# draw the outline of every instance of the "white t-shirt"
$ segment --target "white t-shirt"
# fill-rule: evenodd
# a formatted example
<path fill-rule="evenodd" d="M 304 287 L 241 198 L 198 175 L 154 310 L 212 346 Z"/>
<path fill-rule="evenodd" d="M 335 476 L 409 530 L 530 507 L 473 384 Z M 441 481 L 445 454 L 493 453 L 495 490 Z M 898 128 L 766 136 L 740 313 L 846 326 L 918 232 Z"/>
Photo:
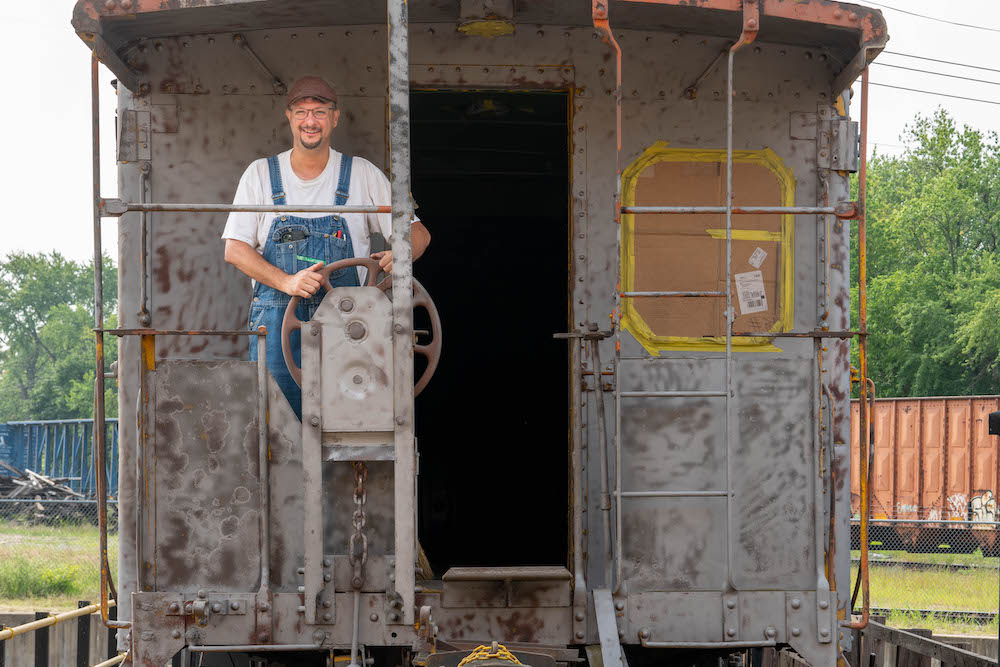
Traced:
<path fill-rule="evenodd" d="M 292 170 L 290 162 L 291 150 L 280 153 L 278 159 L 286 205 L 334 205 L 340 174 L 341 154 L 331 149 L 328 162 L 323 172 L 313 180 L 302 180 Z M 390 181 L 378 168 L 363 158 L 355 156 L 353 160 L 349 194 L 346 205 L 391 205 Z M 222 238 L 238 240 L 249 244 L 262 254 L 276 213 L 233 212 L 229 214 Z M 251 163 L 241 177 L 234 199 L 234 204 L 269 205 L 273 203 L 267 159 L 261 158 Z M 341 214 L 346 221 L 356 258 L 370 255 L 369 221 L 373 230 L 380 230 L 387 242 L 391 239 L 391 214 L 353 214 Z M 294 213 L 296 217 L 310 218 L 332 215 L 327 213 Z M 358 267 L 360 285 L 364 284 L 367 272 L 366 268 Z"/>

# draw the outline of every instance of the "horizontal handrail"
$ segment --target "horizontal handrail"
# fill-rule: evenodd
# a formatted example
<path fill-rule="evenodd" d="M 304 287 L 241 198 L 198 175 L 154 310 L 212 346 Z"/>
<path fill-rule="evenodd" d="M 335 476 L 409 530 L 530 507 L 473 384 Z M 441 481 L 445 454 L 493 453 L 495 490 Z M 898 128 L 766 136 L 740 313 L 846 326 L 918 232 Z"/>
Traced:
<path fill-rule="evenodd" d="M 55 625 L 76 618 L 98 612 L 100 608 L 100 604 L 94 604 L 58 614 L 52 615 L 45 618 L 36 620 L 17 626 L 0 630 L 0 641 L 5 641 L 17 636 Z M 109 606 L 114 606 L 115 602 L 113 600 L 109 602 Z"/>
<path fill-rule="evenodd" d="M 733 214 L 751 215 L 756 214 L 798 214 L 837 215 L 838 207 L 824 206 L 736 206 L 731 209 Z M 623 206 L 621 212 L 627 214 L 725 214 L 728 209 L 724 206 Z"/>
<path fill-rule="evenodd" d="M 191 212 L 214 213 L 248 212 L 263 213 L 377 213 L 392 214 L 392 206 L 378 205 L 254 205 L 237 204 L 161 203 L 127 202 L 120 199 L 100 199 L 100 208 L 102 217 L 119 217 L 129 212 Z"/>
<path fill-rule="evenodd" d="M 122 663 L 128 656 L 127 652 L 119 655 L 97 664 L 91 667 L 111 667 Z"/>
<path fill-rule="evenodd" d="M 162 330 L 143 328 L 123 329 L 96 329 L 93 331 L 120 337 L 128 335 L 151 336 L 182 335 L 198 336 L 202 335 L 231 336 L 266 336 L 267 332 L 266 327 L 261 326 L 259 329 L 251 330 L 170 330 L 162 329 Z"/>
<path fill-rule="evenodd" d="M 728 293 L 724 291 L 630 291 L 620 293 L 620 296 L 624 298 L 650 297 L 725 297 Z"/>

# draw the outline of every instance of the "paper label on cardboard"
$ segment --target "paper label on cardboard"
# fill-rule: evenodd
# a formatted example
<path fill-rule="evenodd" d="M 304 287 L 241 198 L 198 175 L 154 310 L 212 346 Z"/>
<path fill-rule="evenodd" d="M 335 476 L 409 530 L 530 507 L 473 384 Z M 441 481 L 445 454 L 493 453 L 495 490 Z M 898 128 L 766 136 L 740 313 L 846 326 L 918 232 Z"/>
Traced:
<path fill-rule="evenodd" d="M 748 314 L 767 311 L 768 307 L 762 273 L 760 270 L 735 274 L 734 277 L 741 314 Z"/>
<path fill-rule="evenodd" d="M 759 269 L 762 264 L 767 256 L 767 252 L 758 246 L 750 257 L 748 261 L 754 268 Z"/>

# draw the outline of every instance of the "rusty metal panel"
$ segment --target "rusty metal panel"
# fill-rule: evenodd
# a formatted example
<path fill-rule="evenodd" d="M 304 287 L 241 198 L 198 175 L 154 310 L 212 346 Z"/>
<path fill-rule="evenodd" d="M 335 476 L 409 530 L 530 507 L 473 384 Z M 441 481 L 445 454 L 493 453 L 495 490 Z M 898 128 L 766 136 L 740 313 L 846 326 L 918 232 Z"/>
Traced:
<path fill-rule="evenodd" d="M 973 445 L 973 496 L 970 500 L 971 519 L 986 521 L 995 521 L 997 516 L 996 507 L 996 496 L 1000 489 L 998 485 L 998 447 L 1000 447 L 1000 439 L 990 435 L 988 431 L 988 414 L 1000 409 L 1000 399 L 995 398 L 978 398 L 973 400 L 973 415 L 974 423 L 972 431 Z"/>
<path fill-rule="evenodd" d="M 921 432 L 921 445 L 923 469 L 923 481 L 921 494 L 922 504 L 928 514 L 925 518 L 932 519 L 942 518 L 945 503 L 944 474 L 944 461 L 945 403 L 940 400 L 928 400 L 923 403 L 923 420 Z"/>
<path fill-rule="evenodd" d="M 921 518 L 919 514 L 919 462 L 918 437 L 920 422 L 920 401 L 893 401 L 893 407 L 895 424 L 893 445 L 896 449 L 896 494 L 894 508 L 895 518 Z"/>
<path fill-rule="evenodd" d="M 873 481 L 874 483 L 873 516 L 877 517 L 882 515 L 889 516 L 895 505 L 894 448 L 895 426 L 893 404 L 876 404 L 875 411 L 872 417 L 875 428 Z"/>
<path fill-rule="evenodd" d="M 966 519 L 970 492 L 970 474 L 971 470 L 970 443 L 971 406 L 968 400 L 952 399 L 945 402 L 946 416 L 946 451 L 945 455 L 946 465 L 946 518 L 954 520 Z"/>
<path fill-rule="evenodd" d="M 211 591 L 252 591 L 258 584 L 259 563 L 257 431 L 256 363 L 233 361 L 170 361 L 161 362 L 149 372 L 155 385 L 153 412 L 155 479 L 147 481 L 156 489 L 152 496 L 156 552 L 143 558 L 154 563 L 153 576 L 143 575 L 159 591 L 190 591 L 211 582 Z"/>

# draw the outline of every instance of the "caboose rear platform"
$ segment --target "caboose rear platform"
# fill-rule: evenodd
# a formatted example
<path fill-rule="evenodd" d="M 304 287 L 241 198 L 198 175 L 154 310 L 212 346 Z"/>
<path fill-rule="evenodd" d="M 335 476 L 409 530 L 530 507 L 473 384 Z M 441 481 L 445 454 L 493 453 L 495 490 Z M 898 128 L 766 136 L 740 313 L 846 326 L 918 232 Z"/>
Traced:
<path fill-rule="evenodd" d="M 120 330 L 97 328 L 99 378 L 104 340 L 119 340 L 119 398 L 120 430 L 119 638 L 131 664 L 159 667 L 181 651 L 206 664 L 290 664 L 355 650 L 376 663 L 453 667 L 477 645 L 503 644 L 477 658 L 529 664 L 703 664 L 754 648 L 790 646 L 815 666 L 832 667 L 850 646 L 850 338 L 867 332 L 850 328 L 850 225 L 863 226 L 863 197 L 850 201 L 849 174 L 864 169 L 862 130 L 850 117 L 851 87 L 889 38 L 879 11 L 830 0 L 488 0 L 387 0 L 78 0 L 72 23 L 98 61 L 118 77 L 118 197 L 104 198 L 95 182 L 95 246 L 100 253 L 101 218 L 118 217 Z M 240 173 L 250 161 L 288 148 L 283 115 L 287 85 L 306 73 L 322 75 L 338 90 L 342 115 L 333 147 L 366 158 L 392 175 L 392 288 L 334 288 L 302 332 L 303 420 L 299 421 L 263 364 L 248 362 L 247 279 L 224 262 L 219 238 Z M 410 192 L 435 242 L 415 265 L 409 248 Z M 429 371 L 435 376 L 416 399 L 413 385 Z M 861 449 L 867 448 L 867 412 L 861 412 Z"/>

